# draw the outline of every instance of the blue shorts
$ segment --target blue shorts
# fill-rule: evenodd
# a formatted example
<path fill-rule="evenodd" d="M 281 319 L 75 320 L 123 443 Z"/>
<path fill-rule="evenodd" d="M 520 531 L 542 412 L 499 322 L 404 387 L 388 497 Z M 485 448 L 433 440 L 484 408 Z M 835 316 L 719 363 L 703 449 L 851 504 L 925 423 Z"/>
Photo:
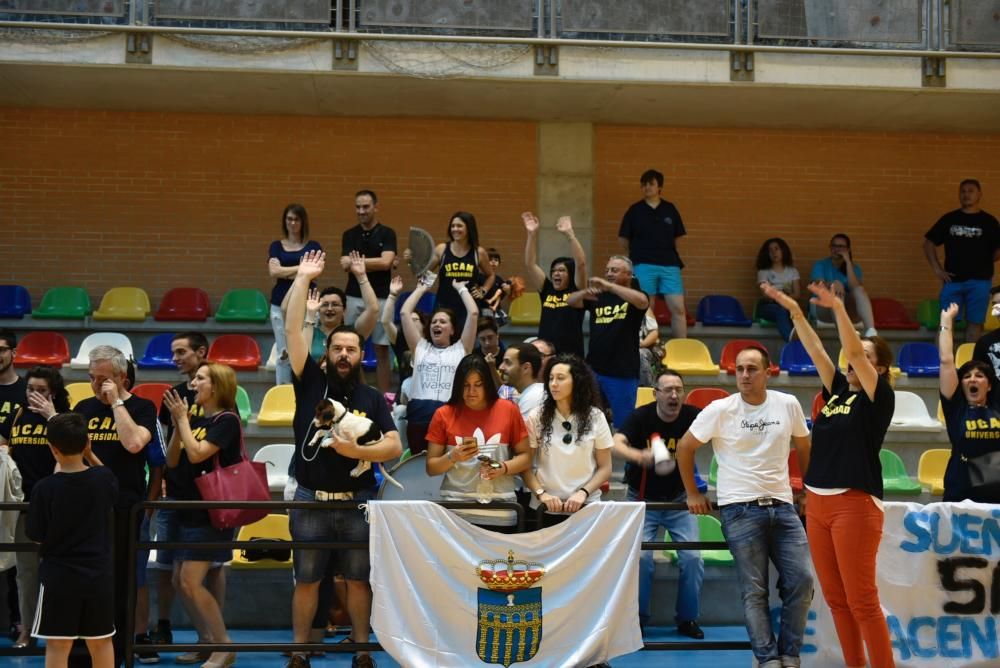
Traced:
<path fill-rule="evenodd" d="M 346 510 L 333 510 L 293 509 L 289 511 L 290 532 L 293 541 L 340 542 L 364 542 L 362 549 L 324 550 L 295 549 L 292 554 L 295 582 L 314 583 L 321 581 L 326 574 L 329 562 L 333 561 L 333 572 L 343 575 L 346 580 L 369 580 L 370 564 L 368 545 L 369 529 L 364 510 L 351 508 Z M 375 497 L 377 489 L 356 491 L 354 500 L 360 505 Z M 295 501 L 311 501 L 315 499 L 315 491 L 306 489 L 299 485 L 295 497 Z"/>
<path fill-rule="evenodd" d="M 942 309 L 947 309 L 951 303 L 956 303 L 960 309 L 960 314 L 968 322 L 972 324 L 983 324 L 990 300 L 991 280 L 969 280 L 967 281 L 943 283 L 940 295 L 940 304 Z"/>
<path fill-rule="evenodd" d="M 634 275 L 638 280 L 643 291 L 651 297 L 658 295 L 683 295 L 684 291 L 680 268 L 675 266 L 666 266 L 647 264 L 639 264 L 634 266 Z"/>
<path fill-rule="evenodd" d="M 155 512 L 156 541 L 161 542 L 175 542 L 179 541 L 180 524 L 177 515 L 177 511 L 168 509 L 160 509 Z M 175 557 L 175 548 L 158 548 L 156 552 L 156 568 L 163 570 L 171 570 Z M 172 500 L 167 497 L 162 500 Z"/>

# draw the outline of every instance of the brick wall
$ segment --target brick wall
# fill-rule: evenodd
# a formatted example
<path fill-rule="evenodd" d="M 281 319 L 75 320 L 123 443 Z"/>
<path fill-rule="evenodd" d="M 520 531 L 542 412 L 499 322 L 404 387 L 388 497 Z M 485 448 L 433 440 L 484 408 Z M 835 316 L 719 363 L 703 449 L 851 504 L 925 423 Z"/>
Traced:
<path fill-rule="evenodd" d="M 96 305 L 106 289 L 118 285 L 144 286 L 155 306 L 168 288 L 190 284 L 208 290 L 214 307 L 229 287 L 269 289 L 266 265 L 267 244 L 281 235 L 280 215 L 287 202 L 303 202 L 311 216 L 311 236 L 338 255 L 342 230 L 355 223 L 352 197 L 359 188 L 371 188 L 379 194 L 381 219 L 396 229 L 404 246 L 408 226 L 423 226 L 443 241 L 450 214 L 460 208 L 476 214 L 484 244 L 498 246 L 506 257 L 521 256 L 524 238 L 518 227 L 502 227 L 535 202 L 536 125 L 518 122 L 242 116 L 54 110 L 0 109 L 0 219 L 4 231 L 0 254 L 0 282 L 27 285 L 36 305 L 47 288 L 65 284 L 85 286 Z M 340 281 L 339 266 L 332 267 L 323 283 Z"/>
<path fill-rule="evenodd" d="M 367 186 L 381 195 L 381 217 L 404 237 L 408 225 L 424 226 L 442 241 L 449 214 L 459 208 L 475 212 L 484 245 L 497 247 L 504 256 L 504 276 L 522 272 L 523 233 L 518 213 L 535 206 L 537 165 L 536 125 L 525 122 L 248 116 L 0 108 L 0 282 L 28 285 L 36 304 L 47 287 L 64 284 L 84 285 L 95 301 L 111 286 L 137 284 L 147 289 L 154 304 L 170 286 L 197 285 L 209 291 L 214 305 L 230 287 L 270 288 L 264 260 L 268 243 L 280 235 L 280 211 L 289 201 L 303 202 L 311 214 L 312 236 L 337 253 L 341 231 L 353 223 L 353 192 Z M 957 182 L 970 175 L 984 182 L 984 208 L 1000 215 L 1000 136 L 597 126 L 595 130 L 594 269 L 613 251 L 620 215 L 638 196 L 637 175 L 654 165 L 666 174 L 665 196 L 678 204 L 690 234 L 681 244 L 690 309 L 705 293 L 734 293 L 749 309 L 756 297 L 753 261 L 762 239 L 774 235 L 787 238 L 803 275 L 823 255 L 833 231 L 848 232 L 872 295 L 899 297 L 910 307 L 938 290 L 921 252 L 922 235 L 940 214 L 957 206 Z"/>
<path fill-rule="evenodd" d="M 617 249 L 617 227 L 627 206 L 641 197 L 637 177 L 650 166 L 665 173 L 664 197 L 677 204 L 689 234 L 681 243 L 688 308 L 694 309 L 702 295 L 720 293 L 736 295 L 748 310 L 757 298 L 755 256 L 767 237 L 780 236 L 788 241 L 800 272 L 806 280 L 815 260 L 828 255 L 828 240 L 837 231 L 850 235 L 855 259 L 861 264 L 870 295 L 900 298 L 912 313 L 920 300 L 936 296 L 939 287 L 922 253 L 923 233 L 946 211 L 957 208 L 958 181 L 966 177 L 978 178 L 984 186 L 983 208 L 1000 217 L 1000 135 L 854 133 L 792 130 L 692 129 L 603 126 L 595 128 L 595 221 L 599 236 L 594 240 L 595 266 Z"/>

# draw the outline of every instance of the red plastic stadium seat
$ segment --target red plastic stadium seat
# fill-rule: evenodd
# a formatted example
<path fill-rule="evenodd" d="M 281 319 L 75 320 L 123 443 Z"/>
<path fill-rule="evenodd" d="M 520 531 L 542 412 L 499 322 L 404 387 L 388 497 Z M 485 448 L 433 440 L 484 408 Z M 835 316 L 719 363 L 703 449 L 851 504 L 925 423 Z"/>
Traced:
<path fill-rule="evenodd" d="M 158 413 L 160 410 L 163 396 L 172 386 L 165 383 L 141 383 L 131 389 L 131 393 L 151 401 L 154 403 Z"/>
<path fill-rule="evenodd" d="M 825 406 L 825 402 L 823 398 L 822 391 L 816 392 L 816 394 L 812 403 L 811 416 L 811 420 L 815 423 L 817 416 L 821 409 Z"/>
<path fill-rule="evenodd" d="M 14 363 L 15 367 L 31 367 L 37 365 L 59 367 L 70 362 L 70 353 L 67 339 L 62 335 L 56 332 L 43 331 L 29 332 L 18 341 Z"/>
<path fill-rule="evenodd" d="M 895 299 L 887 298 L 871 298 L 874 317 L 874 326 L 878 329 L 915 330 L 920 328 L 919 323 L 911 319 L 904 306 Z"/>
<path fill-rule="evenodd" d="M 160 321 L 204 321 L 210 316 L 210 307 L 207 293 L 199 288 L 182 287 L 171 289 L 165 294 L 153 319 Z"/>
<path fill-rule="evenodd" d="M 239 334 L 228 334 L 217 337 L 211 344 L 208 354 L 208 359 L 213 362 L 225 364 L 237 370 L 256 370 L 261 363 L 261 354 L 257 342 L 250 336 Z"/>
<path fill-rule="evenodd" d="M 668 306 L 663 298 L 658 296 L 653 300 L 653 308 L 655 317 L 659 326 L 670 326 L 672 321 L 672 316 Z M 695 321 L 694 317 L 689 310 L 686 310 L 686 318 L 688 326 L 695 326 Z"/>
<path fill-rule="evenodd" d="M 709 403 L 716 400 L 728 397 L 729 393 L 720 388 L 698 388 L 691 391 L 687 396 L 685 400 L 686 404 L 696 407 L 703 410 Z"/>
<path fill-rule="evenodd" d="M 735 375 L 735 365 L 737 355 L 744 349 L 750 347 L 758 347 L 767 350 L 765 346 L 758 341 L 746 339 L 738 339 L 727 342 L 721 353 L 720 366 L 728 375 Z M 769 371 L 771 376 L 778 376 L 781 368 L 772 361 L 770 364 Z"/>

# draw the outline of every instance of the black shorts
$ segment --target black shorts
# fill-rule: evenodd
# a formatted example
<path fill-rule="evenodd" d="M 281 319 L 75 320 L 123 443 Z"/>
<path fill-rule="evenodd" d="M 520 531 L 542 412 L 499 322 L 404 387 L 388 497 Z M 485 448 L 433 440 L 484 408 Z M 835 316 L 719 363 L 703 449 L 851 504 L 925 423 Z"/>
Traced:
<path fill-rule="evenodd" d="M 31 635 L 38 638 L 65 639 L 93 639 L 109 637 L 115 635 L 113 586 L 83 592 L 59 589 L 51 590 L 41 585 L 35 617 Z"/>

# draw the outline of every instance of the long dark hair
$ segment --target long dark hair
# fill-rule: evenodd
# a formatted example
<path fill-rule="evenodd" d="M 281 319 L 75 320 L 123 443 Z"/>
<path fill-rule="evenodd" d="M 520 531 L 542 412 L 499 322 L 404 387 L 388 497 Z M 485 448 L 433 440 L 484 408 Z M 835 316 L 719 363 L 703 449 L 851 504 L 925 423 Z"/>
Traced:
<path fill-rule="evenodd" d="M 568 278 L 567 289 L 570 291 L 575 291 L 579 289 L 575 282 L 575 275 L 576 265 L 575 261 L 572 257 L 564 256 L 555 258 L 551 263 L 549 276 L 551 277 L 552 272 L 557 264 L 564 264 L 569 275 Z"/>
<path fill-rule="evenodd" d="M 467 227 L 467 237 L 470 247 L 476 252 L 478 257 L 479 241 L 477 225 L 475 216 L 471 213 L 463 211 L 457 211 L 448 219 L 447 236 L 449 243 L 453 240 L 451 235 L 450 228 L 452 221 L 456 218 L 460 219 Z"/>
<path fill-rule="evenodd" d="M 465 406 L 463 393 L 465 381 L 471 373 L 479 373 L 483 383 L 488 406 L 492 407 L 499 397 L 498 390 L 491 372 L 487 363 L 482 355 L 478 353 L 470 353 L 461 360 L 456 368 L 453 381 L 452 391 L 447 404 L 456 408 L 461 408 Z"/>
<path fill-rule="evenodd" d="M 782 262 L 785 267 L 790 267 L 794 265 L 791 249 L 785 240 L 776 236 L 775 238 L 770 238 L 764 241 L 757 255 L 756 266 L 757 270 L 765 270 L 773 268 L 773 264 L 770 258 L 769 247 L 772 242 L 778 244 L 782 254 Z"/>
<path fill-rule="evenodd" d="M 591 429 L 591 411 L 593 407 L 602 408 L 602 403 L 598 386 L 592 371 L 580 357 L 571 353 L 562 353 L 554 357 L 546 367 L 544 374 L 544 397 L 540 416 L 541 430 L 540 441 L 546 448 L 552 436 L 552 427 L 556 412 L 556 402 L 551 395 L 549 384 L 553 368 L 560 363 L 568 366 L 573 383 L 571 403 L 571 414 L 577 418 L 577 441 Z"/>
<path fill-rule="evenodd" d="M 59 413 L 70 412 L 69 395 L 60 372 L 54 368 L 42 366 L 36 366 L 29 369 L 25 376 L 25 380 L 33 378 L 44 380 L 47 384 L 55 410 Z"/>

